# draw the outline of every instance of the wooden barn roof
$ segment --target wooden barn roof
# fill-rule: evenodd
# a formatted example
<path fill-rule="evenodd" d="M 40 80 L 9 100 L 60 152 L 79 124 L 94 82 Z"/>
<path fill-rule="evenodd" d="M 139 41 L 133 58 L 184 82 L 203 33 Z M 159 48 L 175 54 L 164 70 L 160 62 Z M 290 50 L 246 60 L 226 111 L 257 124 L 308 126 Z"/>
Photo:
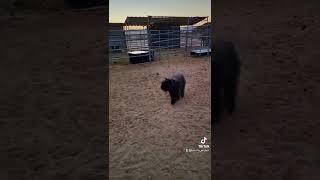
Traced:
<path fill-rule="evenodd" d="M 202 25 L 197 27 L 197 29 L 204 30 L 202 29 L 207 29 L 209 25 L 209 28 L 211 28 L 211 22 L 207 22 L 209 23 L 205 23 Z"/>
<path fill-rule="evenodd" d="M 151 19 L 151 24 L 169 24 L 177 26 L 190 25 L 196 24 L 197 23 L 207 18 L 208 17 L 182 17 L 164 16 L 152 16 Z M 147 26 L 148 24 L 148 17 L 127 17 L 124 24 L 128 26 Z M 188 22 L 188 18 L 189 20 L 189 25 Z"/>
<path fill-rule="evenodd" d="M 146 17 L 127 17 L 124 23 L 125 25 L 132 26 L 147 26 L 148 24 L 148 18 Z"/>

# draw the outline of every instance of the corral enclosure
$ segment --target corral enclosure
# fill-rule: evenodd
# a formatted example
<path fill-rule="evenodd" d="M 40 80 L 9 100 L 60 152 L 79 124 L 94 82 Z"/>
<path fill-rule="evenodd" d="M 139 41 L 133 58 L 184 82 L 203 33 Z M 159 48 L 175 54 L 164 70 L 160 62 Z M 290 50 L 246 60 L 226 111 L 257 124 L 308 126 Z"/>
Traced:
<path fill-rule="evenodd" d="M 150 60 L 166 58 L 167 55 L 181 53 L 185 54 L 185 57 L 189 56 L 191 51 L 200 50 L 201 53 L 208 52 L 207 55 L 209 55 L 211 51 L 210 24 L 208 21 L 208 17 L 187 17 L 149 16 L 147 17 L 127 17 L 124 23 L 109 23 L 111 28 L 109 31 L 109 62 L 111 63 L 128 62 L 129 56 L 130 53 L 138 51 L 146 53 L 137 56 L 139 57 L 150 56 L 145 58 Z"/>

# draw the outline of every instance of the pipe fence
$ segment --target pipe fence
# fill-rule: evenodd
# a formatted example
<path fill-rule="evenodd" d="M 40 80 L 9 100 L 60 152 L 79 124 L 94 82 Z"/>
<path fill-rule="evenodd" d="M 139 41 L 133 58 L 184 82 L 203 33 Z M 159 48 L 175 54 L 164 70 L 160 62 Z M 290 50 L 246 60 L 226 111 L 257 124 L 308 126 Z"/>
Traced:
<path fill-rule="evenodd" d="M 207 52 L 207 56 L 209 56 L 209 51 L 211 51 L 211 33 L 210 27 L 198 26 L 189 26 L 176 30 L 150 30 L 146 29 L 138 30 L 109 30 L 109 59 L 110 63 L 123 60 L 129 60 L 129 53 L 137 52 L 147 52 L 149 56 L 149 62 L 153 58 L 161 61 L 161 56 L 175 55 L 181 53 L 185 54 L 185 58 L 189 57 L 192 50 L 195 50 Z M 143 57 L 147 55 L 144 53 L 143 54 L 134 56 L 137 57 Z"/>

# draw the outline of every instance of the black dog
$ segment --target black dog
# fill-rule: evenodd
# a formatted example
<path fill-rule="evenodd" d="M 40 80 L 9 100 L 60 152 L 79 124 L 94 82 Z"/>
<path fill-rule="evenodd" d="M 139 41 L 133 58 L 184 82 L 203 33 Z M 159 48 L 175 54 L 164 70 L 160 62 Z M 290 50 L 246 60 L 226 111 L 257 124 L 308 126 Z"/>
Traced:
<path fill-rule="evenodd" d="M 213 78 L 213 104 L 212 102 L 213 108 L 213 123 L 211 124 L 215 124 L 220 121 L 220 116 L 222 112 L 222 104 L 223 102 L 230 115 L 234 112 L 236 104 L 237 91 L 240 74 L 240 67 L 241 65 L 240 60 L 233 43 L 224 41 L 216 41 L 213 45 L 213 61 L 212 65 L 213 73 L 212 72 Z M 222 94 L 224 99 L 222 103 Z"/>
<path fill-rule="evenodd" d="M 161 89 L 166 92 L 166 91 L 170 91 L 169 92 L 171 99 L 171 103 L 172 105 L 176 103 L 180 98 L 181 96 L 182 98 L 184 97 L 184 93 L 186 81 L 183 75 L 183 74 L 178 73 L 169 78 L 165 78 L 165 79 L 161 84 Z"/>

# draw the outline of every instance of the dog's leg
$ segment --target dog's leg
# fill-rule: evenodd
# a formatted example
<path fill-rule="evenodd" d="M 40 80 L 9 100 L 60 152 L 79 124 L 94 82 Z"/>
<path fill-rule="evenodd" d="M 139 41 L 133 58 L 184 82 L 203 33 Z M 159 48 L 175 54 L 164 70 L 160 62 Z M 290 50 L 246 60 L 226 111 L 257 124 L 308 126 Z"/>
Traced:
<path fill-rule="evenodd" d="M 174 96 L 171 100 L 171 104 L 173 105 L 177 102 L 177 98 L 175 97 Z"/>
<path fill-rule="evenodd" d="M 181 97 L 181 88 L 178 89 L 177 99 L 179 100 Z"/>
<path fill-rule="evenodd" d="M 170 92 L 171 102 L 172 105 L 176 103 L 177 99 L 177 93 L 173 91 L 174 92 Z"/>
<path fill-rule="evenodd" d="M 183 99 L 184 95 L 184 88 L 182 88 L 181 91 L 181 96 Z"/>
<path fill-rule="evenodd" d="M 172 99 L 171 98 L 171 103 L 173 106 L 176 102 L 176 100 Z"/>

